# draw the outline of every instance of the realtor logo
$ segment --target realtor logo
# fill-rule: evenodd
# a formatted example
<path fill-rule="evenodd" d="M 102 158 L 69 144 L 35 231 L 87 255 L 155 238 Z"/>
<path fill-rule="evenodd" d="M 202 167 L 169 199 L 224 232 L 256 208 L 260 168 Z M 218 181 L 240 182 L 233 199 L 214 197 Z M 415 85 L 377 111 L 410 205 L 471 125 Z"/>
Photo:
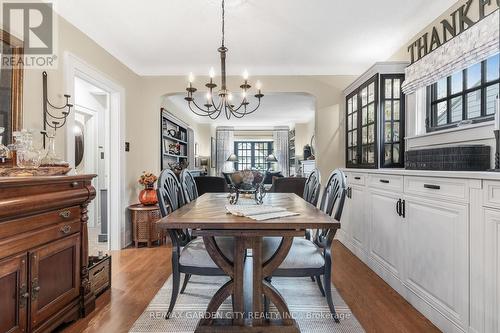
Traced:
<path fill-rule="evenodd" d="M 56 58 L 54 47 L 54 21 L 53 4 L 48 2 L 34 2 L 2 1 L 3 30 L 22 40 L 24 45 L 23 55 L 14 57 L 10 55 L 9 49 L 4 46 L 2 53 L 2 66 L 14 66 L 20 62 L 26 67 L 39 68 L 54 68 Z"/>

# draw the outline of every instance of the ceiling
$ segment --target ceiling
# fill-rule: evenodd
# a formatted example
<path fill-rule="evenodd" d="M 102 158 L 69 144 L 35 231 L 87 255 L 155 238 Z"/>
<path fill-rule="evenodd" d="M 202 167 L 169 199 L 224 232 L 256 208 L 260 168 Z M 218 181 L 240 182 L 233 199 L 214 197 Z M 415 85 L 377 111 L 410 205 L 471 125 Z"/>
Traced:
<path fill-rule="evenodd" d="M 228 74 L 239 75 L 246 69 L 253 75 L 359 75 L 375 62 L 386 60 L 412 37 L 452 5 L 454 0 L 251 0 L 226 0 L 226 45 L 228 49 Z M 206 74 L 211 66 L 219 69 L 218 48 L 220 44 L 221 15 L 220 0 L 150 0 L 146 1 L 128 0 L 56 0 L 55 10 L 139 75 L 185 75 L 191 71 L 197 75 Z"/>
<path fill-rule="evenodd" d="M 198 123 L 207 123 L 216 126 L 235 126 L 241 128 L 258 128 L 280 126 L 292 126 L 297 123 L 306 123 L 313 119 L 315 114 L 315 98 L 309 94 L 295 93 L 271 93 L 265 95 L 262 100 L 262 105 L 257 111 L 240 119 L 234 117 L 229 120 L 227 120 L 223 113 L 216 120 L 212 120 L 207 117 L 197 116 L 188 109 L 186 101 L 184 100 L 185 94 L 177 94 L 166 97 L 163 105 L 169 110 L 174 109 L 187 115 Z M 204 100 L 204 93 L 194 93 L 196 100 Z M 255 105 L 256 99 L 252 98 L 249 101 L 251 102 L 250 106 Z"/>

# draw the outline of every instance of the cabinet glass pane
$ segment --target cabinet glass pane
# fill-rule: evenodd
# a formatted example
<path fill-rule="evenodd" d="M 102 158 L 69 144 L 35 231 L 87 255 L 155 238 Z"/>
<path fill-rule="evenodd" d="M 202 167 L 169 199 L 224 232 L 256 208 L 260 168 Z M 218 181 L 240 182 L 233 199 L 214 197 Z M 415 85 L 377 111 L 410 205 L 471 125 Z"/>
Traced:
<path fill-rule="evenodd" d="M 374 147 L 373 146 L 369 146 L 368 149 L 368 163 L 374 163 L 375 159 Z"/>
<path fill-rule="evenodd" d="M 368 107 L 363 107 L 362 110 L 362 124 L 365 125 L 368 123 Z"/>
<path fill-rule="evenodd" d="M 368 128 L 368 143 L 374 143 L 374 125 L 370 125 Z"/>
<path fill-rule="evenodd" d="M 460 97 L 453 98 L 451 101 L 451 121 L 454 122 L 461 121 L 462 119 L 463 105 L 462 100 L 462 96 L 458 96 Z"/>
<path fill-rule="evenodd" d="M 400 97 L 400 92 L 401 86 L 400 79 L 394 79 L 393 82 L 393 87 L 394 91 L 393 98 L 395 99 L 399 99 Z"/>
<path fill-rule="evenodd" d="M 361 92 L 362 104 L 362 106 L 365 106 L 368 102 L 368 93 L 367 88 L 363 88 Z"/>
<path fill-rule="evenodd" d="M 400 101 L 398 100 L 394 100 L 393 103 L 394 110 L 393 115 L 393 119 L 395 120 L 399 120 L 400 118 Z"/>
<path fill-rule="evenodd" d="M 384 108 L 385 120 L 387 121 L 391 119 L 392 117 L 392 106 L 391 101 L 385 101 L 384 104 Z"/>
<path fill-rule="evenodd" d="M 392 126 L 390 122 L 386 122 L 385 124 L 384 133 L 384 141 L 389 143 L 392 142 Z"/>
<path fill-rule="evenodd" d="M 392 162 L 391 153 L 392 149 L 392 145 L 390 144 L 385 144 L 384 158 L 384 164 L 387 165 L 391 164 Z"/>
<path fill-rule="evenodd" d="M 490 115 L 495 113 L 496 98 L 499 94 L 499 83 L 486 87 L 486 115 Z"/>
<path fill-rule="evenodd" d="M 392 98 L 392 80 L 388 79 L 386 80 L 385 81 L 385 98 L 388 99 Z"/>
<path fill-rule="evenodd" d="M 352 128 L 352 115 L 349 115 L 348 118 L 347 122 L 348 126 L 348 130 L 351 130 Z"/>
<path fill-rule="evenodd" d="M 399 160 L 399 145 L 394 145 L 393 148 L 393 162 L 397 163 Z"/>
<path fill-rule="evenodd" d="M 470 67 L 466 70 L 467 74 L 466 80 L 467 82 L 467 89 L 472 89 L 470 88 L 478 87 L 481 83 L 481 62 Z"/>
<path fill-rule="evenodd" d="M 352 99 L 353 111 L 357 111 L 358 110 L 357 103 L 358 98 L 357 94 L 353 96 Z"/>
<path fill-rule="evenodd" d="M 371 83 L 368 87 L 368 101 L 369 103 L 374 101 L 375 95 L 375 83 Z"/>
<path fill-rule="evenodd" d="M 459 71 L 452 75 L 451 80 L 451 93 L 453 94 L 460 93 L 463 89 L 463 71 Z"/>
<path fill-rule="evenodd" d="M 362 149 L 362 163 L 366 164 L 367 162 L 368 164 L 368 150 L 367 146 L 363 146 Z"/>
<path fill-rule="evenodd" d="M 375 104 L 373 103 L 368 105 L 368 123 L 371 123 L 375 121 Z"/>
<path fill-rule="evenodd" d="M 352 114 L 352 128 L 355 129 L 357 128 L 357 112 L 356 112 Z"/>
<path fill-rule="evenodd" d="M 362 130 L 362 143 L 364 144 L 368 143 L 367 127 L 363 127 Z"/>
<path fill-rule="evenodd" d="M 352 98 L 348 100 L 348 112 L 349 114 L 352 113 Z"/>
<path fill-rule="evenodd" d="M 467 117 L 468 119 L 472 119 L 480 116 L 481 114 L 481 90 L 476 90 L 478 91 L 474 91 L 467 94 Z"/>
<path fill-rule="evenodd" d="M 353 132 L 353 139 L 352 137 L 353 146 L 356 146 L 357 144 L 357 134 L 358 134 L 357 130 Z"/>
<path fill-rule="evenodd" d="M 491 57 L 487 59 L 486 66 L 486 78 L 487 82 L 490 82 L 499 79 L 500 71 L 500 66 L 499 62 L 500 54 Z"/>
<path fill-rule="evenodd" d="M 447 124 L 447 102 L 442 102 L 437 104 L 437 125 L 443 125 Z"/>
<path fill-rule="evenodd" d="M 350 147 L 352 146 L 352 139 L 353 133 L 351 132 L 347 134 L 348 141 L 347 146 Z"/>
<path fill-rule="evenodd" d="M 393 142 L 399 142 L 400 139 L 399 130 L 400 129 L 399 122 L 396 122 L 396 120 L 393 124 Z"/>

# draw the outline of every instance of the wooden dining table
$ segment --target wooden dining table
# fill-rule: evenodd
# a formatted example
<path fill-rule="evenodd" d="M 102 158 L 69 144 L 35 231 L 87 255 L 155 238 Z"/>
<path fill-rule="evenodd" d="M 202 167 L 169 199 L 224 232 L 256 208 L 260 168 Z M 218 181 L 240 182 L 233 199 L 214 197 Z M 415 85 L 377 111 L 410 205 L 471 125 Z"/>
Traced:
<path fill-rule="evenodd" d="M 298 213 L 298 215 L 259 221 L 244 217 L 228 214 L 225 207 L 230 204 L 225 193 L 207 193 L 173 212 L 159 221 L 161 227 L 167 229 L 192 229 L 192 236 L 202 237 L 207 251 L 214 262 L 230 279 L 213 296 L 207 307 L 207 317 L 200 320 L 195 332 L 300 332 L 298 325 L 292 316 L 285 300 L 282 296 L 266 278 L 272 276 L 273 271 L 279 267 L 286 257 L 293 243 L 293 237 L 304 237 L 307 229 L 328 229 L 335 231 L 340 228 L 340 223 L 294 193 L 268 193 L 264 198 L 263 204 L 286 208 L 288 211 Z M 233 260 L 229 260 L 217 245 L 215 238 L 221 236 L 234 237 L 235 241 Z M 279 247 L 269 260 L 263 261 L 263 237 L 280 237 L 281 241 Z M 220 319 L 210 315 L 216 313 L 223 302 L 232 296 L 233 312 L 231 319 Z M 264 297 L 271 301 L 278 310 L 279 318 L 272 320 L 265 316 L 264 305 Z M 251 250 L 251 258 L 246 257 L 249 249 Z M 333 231 L 328 235 L 334 235 Z"/>

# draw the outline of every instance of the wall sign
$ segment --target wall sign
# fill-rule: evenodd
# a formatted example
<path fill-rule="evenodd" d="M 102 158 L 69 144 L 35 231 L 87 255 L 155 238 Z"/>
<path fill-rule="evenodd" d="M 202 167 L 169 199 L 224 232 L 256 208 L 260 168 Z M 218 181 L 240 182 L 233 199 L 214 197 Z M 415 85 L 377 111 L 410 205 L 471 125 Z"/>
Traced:
<path fill-rule="evenodd" d="M 408 46 L 408 52 L 409 52 L 412 64 L 419 60 L 439 47 L 486 17 L 486 7 L 496 3 L 496 7 L 500 7 L 500 0 L 467 0 L 464 4 L 450 14 L 450 17 L 441 21 L 439 25 L 432 27 L 431 31 L 424 34 L 419 38 Z M 476 17 L 472 14 L 477 12 Z"/>

